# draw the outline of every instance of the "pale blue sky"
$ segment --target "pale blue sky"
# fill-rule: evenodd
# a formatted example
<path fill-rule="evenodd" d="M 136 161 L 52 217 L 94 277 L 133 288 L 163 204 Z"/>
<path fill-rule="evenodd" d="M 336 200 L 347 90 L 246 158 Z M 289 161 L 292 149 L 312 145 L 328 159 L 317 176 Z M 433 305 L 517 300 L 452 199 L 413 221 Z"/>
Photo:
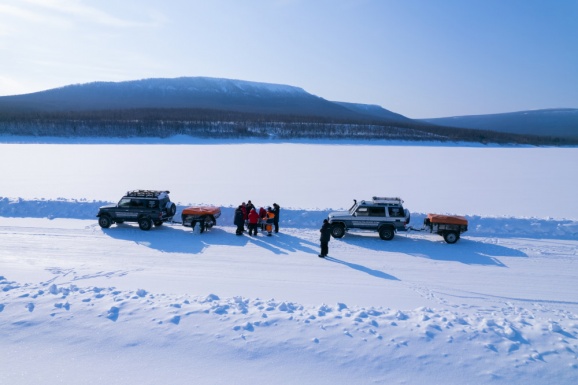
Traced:
<path fill-rule="evenodd" d="M 563 107 L 578 108 L 578 0 L 224 0 L 102 0 L 84 1 L 62 0 L 0 0 L 0 95 L 22 94 L 72 84 L 96 81 L 118 81 L 157 77 L 204 76 L 294 85 L 328 100 L 375 104 L 412 118 L 420 118 L 480 114 Z"/>

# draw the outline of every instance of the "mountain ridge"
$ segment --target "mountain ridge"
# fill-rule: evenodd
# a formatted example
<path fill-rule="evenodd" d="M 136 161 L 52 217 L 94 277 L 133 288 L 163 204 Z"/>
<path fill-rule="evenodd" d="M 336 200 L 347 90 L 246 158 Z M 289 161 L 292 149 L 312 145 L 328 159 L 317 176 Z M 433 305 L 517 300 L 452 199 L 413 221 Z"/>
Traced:
<path fill-rule="evenodd" d="M 358 110 L 348 108 L 309 93 L 298 87 L 278 84 L 253 82 L 241 80 L 201 77 L 180 77 L 178 78 L 153 78 L 120 82 L 98 82 L 70 85 L 53 89 L 20 95 L 0 97 L 0 111 L 8 109 L 46 111 L 59 111 L 110 110 L 144 108 L 196 108 L 270 114 L 280 114 L 361 119 L 376 118 L 371 115 L 367 116 Z"/>
<path fill-rule="evenodd" d="M 455 127 L 479 130 L 489 130 L 506 133 L 557 137 L 578 139 L 578 109 L 570 108 L 552 108 L 548 109 L 531 110 L 503 113 L 478 115 L 471 115 L 448 117 L 425 119 L 419 119 L 424 122 L 450 127 Z"/>
<path fill-rule="evenodd" d="M 285 123 L 284 133 L 288 135 L 301 135 L 300 123 L 309 124 L 309 131 L 331 136 L 337 131 L 344 137 L 358 137 L 360 124 L 365 136 L 385 138 L 395 131 L 396 138 L 410 138 L 478 141 L 484 143 L 495 141 L 500 142 L 552 144 L 578 140 L 578 109 L 552 109 L 500 114 L 428 119 L 412 119 L 377 105 L 334 101 L 311 94 L 302 88 L 289 85 L 210 77 L 179 77 L 175 78 L 151 78 L 118 82 L 95 82 L 70 85 L 32 93 L 0 97 L 0 122 L 3 126 L 2 132 L 12 134 L 22 132 L 45 135 L 51 125 L 69 126 L 65 131 L 74 136 L 79 132 L 101 135 L 98 127 L 105 121 L 109 122 L 108 133 L 116 122 L 130 128 L 125 135 L 139 135 L 145 123 L 147 132 L 164 122 L 171 122 L 175 131 L 180 132 L 179 126 L 193 120 L 210 135 L 210 131 L 203 122 L 211 121 L 213 125 L 223 121 L 237 121 L 237 128 L 228 130 L 232 136 L 234 132 L 255 133 L 247 124 L 257 127 L 261 135 L 266 135 L 272 124 Z M 346 125 L 358 125 L 353 130 Z M 315 128 L 318 123 L 327 126 Z M 86 131 L 85 125 L 92 127 Z"/>

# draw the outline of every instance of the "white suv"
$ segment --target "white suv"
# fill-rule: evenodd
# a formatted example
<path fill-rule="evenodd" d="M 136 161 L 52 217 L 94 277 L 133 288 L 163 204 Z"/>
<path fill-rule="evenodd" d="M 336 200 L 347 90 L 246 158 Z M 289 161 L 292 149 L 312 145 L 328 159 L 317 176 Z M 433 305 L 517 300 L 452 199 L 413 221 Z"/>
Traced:
<path fill-rule="evenodd" d="M 358 202 L 354 199 L 354 204 L 348 211 L 340 212 L 333 212 L 329 214 L 328 219 L 332 229 L 332 236 L 335 238 L 342 238 L 349 229 L 360 229 L 373 231 L 377 231 L 381 239 L 386 240 L 392 240 L 396 231 L 406 231 L 406 227 L 410 220 L 410 214 L 408 210 L 403 208 L 403 199 L 396 197 L 373 197 L 372 201 L 364 201 Z"/>

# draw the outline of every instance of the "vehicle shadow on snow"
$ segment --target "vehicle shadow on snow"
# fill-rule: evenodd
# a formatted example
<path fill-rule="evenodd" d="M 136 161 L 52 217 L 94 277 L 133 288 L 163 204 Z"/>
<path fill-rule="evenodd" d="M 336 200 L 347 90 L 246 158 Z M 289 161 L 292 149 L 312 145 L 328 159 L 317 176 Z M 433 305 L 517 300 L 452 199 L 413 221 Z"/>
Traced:
<path fill-rule="evenodd" d="M 360 247 L 378 251 L 396 252 L 406 254 L 417 257 L 430 259 L 440 261 L 449 261 L 458 262 L 471 265 L 490 265 L 502 267 L 508 267 L 497 258 L 502 257 L 517 257 L 528 258 L 526 254 L 518 250 L 495 244 L 491 244 L 473 240 L 461 238 L 456 244 L 448 244 L 444 242 L 442 238 L 436 239 L 434 236 L 425 238 L 409 236 L 397 235 L 392 241 L 384 241 L 377 237 L 373 237 L 348 233 L 341 241 Z"/>
<path fill-rule="evenodd" d="M 275 234 L 269 237 L 261 233 L 255 237 L 248 236 L 245 232 L 241 237 L 234 234 L 235 230 L 215 227 L 201 234 L 194 232 L 189 228 L 184 228 L 178 225 L 165 225 L 154 228 L 149 231 L 141 231 L 137 225 L 131 224 L 119 224 L 107 229 L 102 229 L 104 234 L 116 239 L 128 241 L 166 253 L 181 253 L 198 254 L 211 246 L 235 246 L 242 247 L 249 244 L 261 247 L 276 255 L 286 255 L 299 251 L 308 253 L 315 252 L 318 245 L 298 237 L 283 233 Z"/>
<path fill-rule="evenodd" d="M 184 253 L 197 254 L 202 252 L 208 247 L 212 245 L 234 245 L 238 243 L 242 246 L 248 242 L 233 238 L 230 233 L 218 228 L 214 228 L 201 234 L 194 233 L 190 228 L 186 228 L 176 225 L 165 225 L 151 229 L 150 231 L 143 231 L 139 229 L 138 225 L 126 224 L 114 225 L 108 229 L 102 229 L 105 234 L 116 239 L 128 241 L 163 252 L 170 253 Z"/>

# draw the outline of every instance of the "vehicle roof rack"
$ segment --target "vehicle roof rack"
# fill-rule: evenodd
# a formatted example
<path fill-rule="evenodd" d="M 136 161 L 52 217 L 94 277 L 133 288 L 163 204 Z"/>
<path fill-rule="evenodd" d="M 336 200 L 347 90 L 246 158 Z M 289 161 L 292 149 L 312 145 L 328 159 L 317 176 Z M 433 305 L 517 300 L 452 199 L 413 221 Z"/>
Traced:
<path fill-rule="evenodd" d="M 379 197 L 375 196 L 371 199 L 373 199 L 373 203 L 378 204 L 397 204 L 401 205 L 404 201 L 401 198 L 397 197 Z"/>
<path fill-rule="evenodd" d="M 134 197 L 151 198 L 155 198 L 162 199 L 167 196 L 170 192 L 171 191 L 165 190 L 164 191 L 158 190 L 131 190 L 133 191 L 128 191 L 126 194 L 127 197 Z"/>

